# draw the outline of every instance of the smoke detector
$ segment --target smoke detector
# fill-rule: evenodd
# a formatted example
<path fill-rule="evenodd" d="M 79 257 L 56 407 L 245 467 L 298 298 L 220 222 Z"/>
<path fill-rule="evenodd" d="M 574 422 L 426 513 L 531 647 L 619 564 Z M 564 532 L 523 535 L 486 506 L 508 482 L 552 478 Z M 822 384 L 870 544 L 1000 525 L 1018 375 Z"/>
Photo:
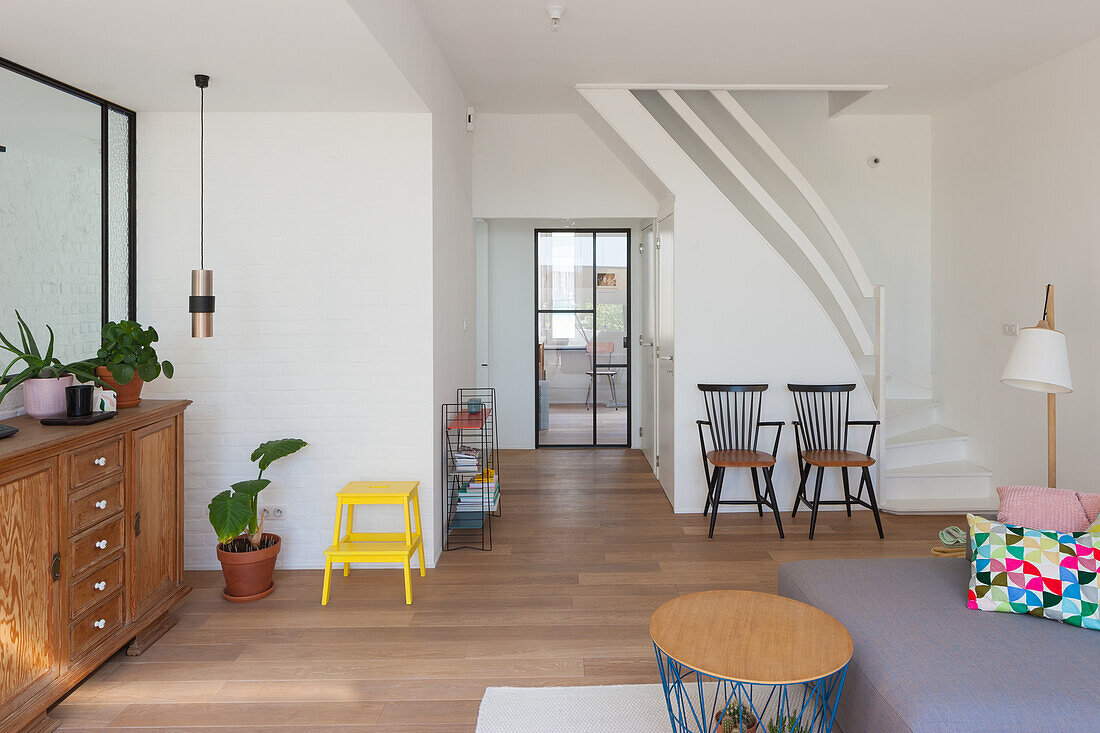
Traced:
<path fill-rule="evenodd" d="M 561 19 L 565 11 L 565 7 L 558 4 L 552 4 L 545 7 L 550 18 L 552 31 L 556 32 L 559 30 Z"/>

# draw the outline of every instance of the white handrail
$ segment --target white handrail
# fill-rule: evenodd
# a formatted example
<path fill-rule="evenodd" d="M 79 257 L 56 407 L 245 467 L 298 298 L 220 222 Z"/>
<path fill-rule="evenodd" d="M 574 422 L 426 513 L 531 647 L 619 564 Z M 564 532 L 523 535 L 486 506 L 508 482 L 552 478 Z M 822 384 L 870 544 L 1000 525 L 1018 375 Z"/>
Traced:
<path fill-rule="evenodd" d="M 874 297 L 874 290 L 863 266 L 846 235 L 824 201 L 801 172 L 729 92 L 712 88 L 713 97 L 726 109 L 796 187 L 827 231 L 842 255 L 863 297 L 869 298 Z"/>
<path fill-rule="evenodd" d="M 880 422 L 879 431 L 879 442 L 877 468 L 877 482 L 880 492 L 886 488 L 885 447 L 886 402 L 887 404 L 886 389 L 887 372 L 886 367 L 886 310 L 886 287 L 878 284 L 874 289 L 876 319 L 875 320 L 876 337 L 875 342 L 875 387 L 874 401 L 877 413 L 877 418 Z"/>
<path fill-rule="evenodd" d="M 801 229 L 744 166 L 676 92 L 669 90 L 658 90 L 660 95 L 703 141 L 802 251 L 825 283 L 844 315 L 863 354 L 867 356 L 873 355 L 875 347 L 867 328 L 833 270 L 826 263 L 820 252 Z"/>

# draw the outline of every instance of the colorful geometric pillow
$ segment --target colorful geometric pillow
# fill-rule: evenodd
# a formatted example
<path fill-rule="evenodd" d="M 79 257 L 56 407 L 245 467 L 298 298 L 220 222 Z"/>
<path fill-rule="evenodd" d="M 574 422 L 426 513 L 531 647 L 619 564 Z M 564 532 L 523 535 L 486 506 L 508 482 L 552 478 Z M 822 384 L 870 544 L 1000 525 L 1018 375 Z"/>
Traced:
<path fill-rule="evenodd" d="M 1100 631 L 1100 533 L 1080 532 L 1070 533 L 1036 530 L 992 521 L 968 514 L 973 553 L 972 570 L 967 604 L 970 609 L 1028 614 Z"/>

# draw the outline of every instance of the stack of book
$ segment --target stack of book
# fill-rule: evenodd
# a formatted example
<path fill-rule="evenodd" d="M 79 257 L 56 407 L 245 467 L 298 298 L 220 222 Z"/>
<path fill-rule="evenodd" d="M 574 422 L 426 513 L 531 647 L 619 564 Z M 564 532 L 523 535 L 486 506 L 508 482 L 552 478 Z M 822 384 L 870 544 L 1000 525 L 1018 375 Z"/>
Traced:
<path fill-rule="evenodd" d="M 476 476 L 458 490 L 458 511 L 486 511 L 495 512 L 499 504 L 499 482 L 493 469 L 489 469 Z"/>
<path fill-rule="evenodd" d="M 480 471 L 481 457 L 481 450 L 479 449 L 467 446 L 460 446 L 453 452 L 453 464 L 455 473 L 462 473 L 475 474 Z"/>

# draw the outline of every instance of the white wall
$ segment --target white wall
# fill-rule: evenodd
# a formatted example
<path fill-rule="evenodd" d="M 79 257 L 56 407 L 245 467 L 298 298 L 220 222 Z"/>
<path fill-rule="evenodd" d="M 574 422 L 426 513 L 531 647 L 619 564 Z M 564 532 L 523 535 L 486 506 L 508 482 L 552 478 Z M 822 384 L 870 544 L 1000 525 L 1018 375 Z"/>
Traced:
<path fill-rule="evenodd" d="M 208 499 L 234 482 L 254 475 L 249 452 L 263 440 L 293 435 L 309 441 L 309 448 L 273 466 L 262 502 L 287 506 L 287 519 L 267 526 L 284 537 L 282 567 L 319 567 L 331 535 L 336 491 L 351 479 L 419 479 L 423 496 L 435 495 L 433 368 L 432 219 L 421 214 L 432 202 L 432 122 L 429 114 L 317 114 L 207 114 L 206 265 L 214 270 L 217 302 L 214 339 L 190 339 L 186 308 L 190 270 L 198 264 L 198 118 L 188 114 L 142 114 L 138 116 L 139 320 L 155 325 L 162 337 L 159 352 L 176 364 L 176 378 L 147 385 L 147 397 L 180 397 L 195 400 L 186 415 L 185 561 L 188 568 L 216 567 L 213 535 L 206 518 Z M 372 511 L 373 523 L 401 527 L 400 511 Z M 421 509 L 426 528 L 436 521 L 432 502 L 424 500 Z M 438 534 L 425 532 L 429 560 L 436 554 Z"/>
<path fill-rule="evenodd" d="M 870 115 L 848 114 L 829 119 L 827 93 L 792 93 L 757 92 L 736 94 L 737 99 L 811 183 L 836 217 L 873 283 L 887 287 L 887 368 L 904 375 L 916 370 L 927 375 L 931 370 L 931 118 L 927 115 Z M 874 154 L 882 160 L 879 166 L 872 169 L 866 161 Z"/>
<path fill-rule="evenodd" d="M 381 2 L 354 0 L 350 3 L 431 113 L 432 209 L 432 291 L 422 295 L 433 300 L 432 392 L 433 396 L 433 455 L 439 456 L 440 404 L 454 401 L 457 388 L 475 385 L 475 299 L 472 284 L 476 281 L 472 202 L 472 135 L 465 130 L 466 97 L 415 4 L 409 0 Z M 441 533 L 442 495 L 435 491 L 421 502 L 433 505 L 433 536 Z M 420 216 L 424 204 L 404 212 L 409 216 Z"/>
<path fill-rule="evenodd" d="M 526 115 L 478 114 L 474 136 L 474 216 L 486 218 L 608 218 L 652 216 L 657 208 L 655 198 L 577 115 Z"/>
<path fill-rule="evenodd" d="M 996 483 L 1046 484 L 1046 396 L 1007 388 L 998 382 L 1014 339 L 1000 335 L 1002 322 L 1031 326 L 1042 316 L 1043 289 L 1047 282 L 1055 284 L 1056 326 L 1067 334 L 1075 392 L 1059 398 L 1059 487 L 1098 491 L 1092 452 L 1100 409 L 1097 346 L 1100 341 L 1100 303 L 1097 299 L 1100 172 L 1100 101 L 1094 92 L 1100 82 L 1100 41 L 1095 41 L 937 113 L 933 119 L 933 205 L 934 361 L 938 390 L 944 406 L 943 422 L 967 431 L 972 459 L 993 470 Z"/>
<path fill-rule="evenodd" d="M 534 286 L 535 250 L 534 230 L 542 228 L 561 228 L 561 221 L 556 219 L 491 219 L 487 222 L 488 260 L 488 324 L 489 384 L 497 389 L 499 425 L 502 448 L 531 449 L 535 448 L 535 357 Z M 625 228 L 631 230 L 632 301 L 638 303 L 638 274 L 637 245 L 640 235 L 636 219 L 584 219 L 576 221 L 575 228 Z M 637 330 L 632 326 L 631 353 L 635 372 L 632 382 L 632 405 L 638 406 L 641 374 L 638 375 Z M 640 316 L 638 307 L 631 307 L 632 322 L 637 323 Z M 638 421 L 634 420 L 632 443 L 636 441 Z"/>
<path fill-rule="evenodd" d="M 677 512 L 702 511 L 706 492 L 695 421 L 706 413 L 696 384 L 708 382 L 765 382 L 773 385 L 764 397 L 764 417 L 788 421 L 775 474 L 775 488 L 781 506 L 790 507 L 798 480 L 790 422 L 794 417 L 793 402 L 784 385 L 790 382 L 860 382 L 855 362 L 838 332 L 804 283 L 709 180 L 630 93 L 620 90 L 589 90 L 584 95 L 675 195 L 674 294 L 675 324 L 675 480 L 674 507 Z M 746 471 L 727 475 L 724 497 L 750 497 L 752 490 Z M 873 410 L 867 389 L 860 387 L 852 400 L 853 417 L 873 418 Z"/>

